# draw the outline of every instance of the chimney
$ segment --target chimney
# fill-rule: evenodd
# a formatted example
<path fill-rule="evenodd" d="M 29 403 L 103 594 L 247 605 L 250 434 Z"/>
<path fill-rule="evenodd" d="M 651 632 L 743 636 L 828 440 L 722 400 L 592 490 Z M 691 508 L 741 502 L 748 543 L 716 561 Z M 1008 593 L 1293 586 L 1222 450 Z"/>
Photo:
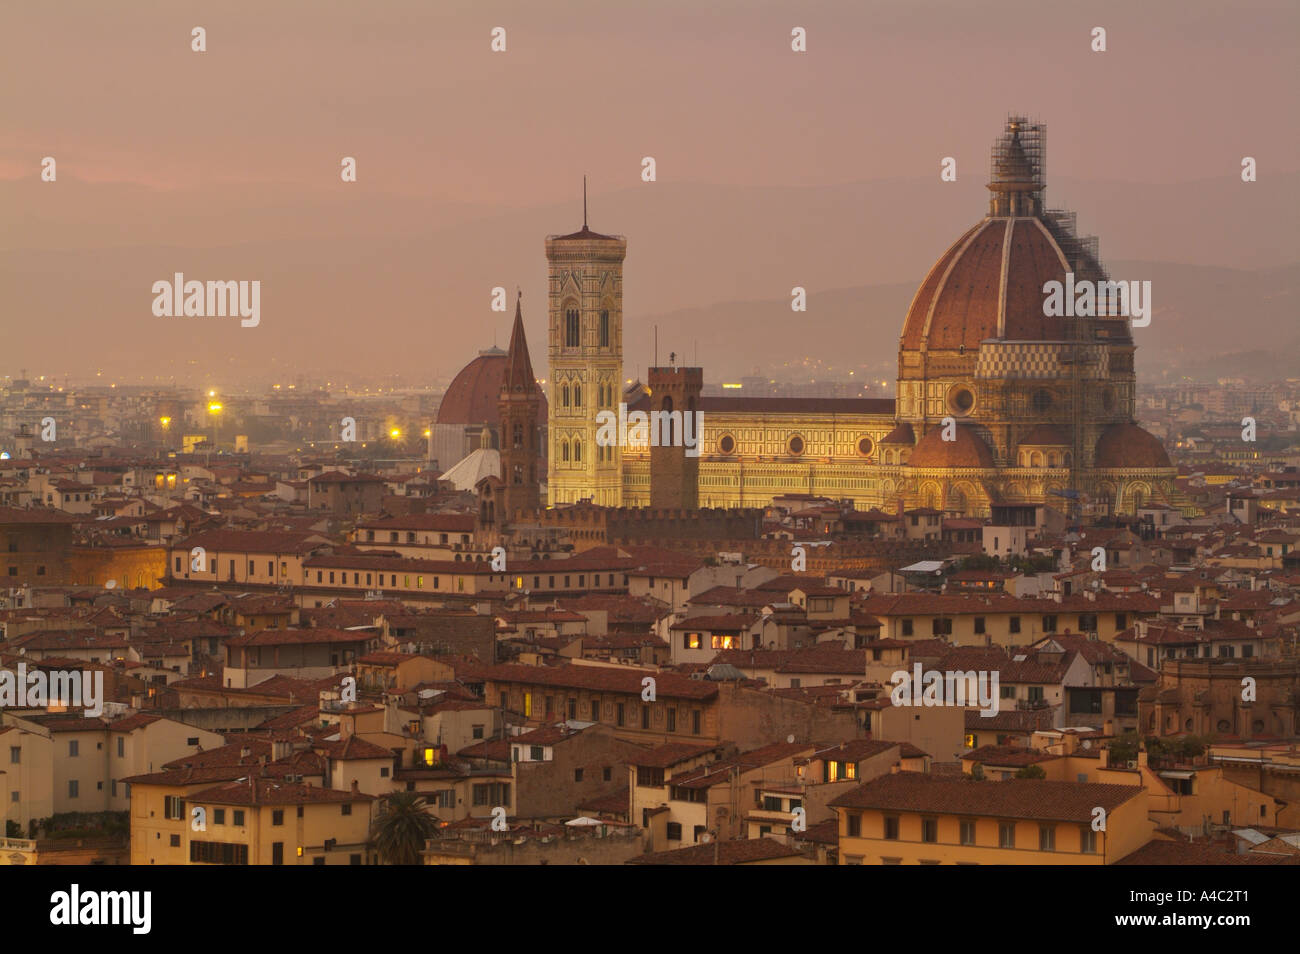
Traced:
<path fill-rule="evenodd" d="M 351 792 L 354 794 L 359 794 L 359 786 L 358 781 L 354 778 L 351 783 Z"/>

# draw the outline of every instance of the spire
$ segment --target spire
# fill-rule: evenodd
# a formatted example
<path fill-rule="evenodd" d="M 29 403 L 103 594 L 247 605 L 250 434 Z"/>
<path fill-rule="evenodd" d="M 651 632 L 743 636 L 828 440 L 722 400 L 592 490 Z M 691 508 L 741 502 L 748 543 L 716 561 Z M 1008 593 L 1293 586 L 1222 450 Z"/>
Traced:
<path fill-rule="evenodd" d="M 587 188 L 587 178 L 584 173 L 583 190 L 584 212 L 583 230 L 586 231 L 588 227 Z"/>
<path fill-rule="evenodd" d="M 518 291 L 516 312 L 502 380 L 502 391 L 532 395 L 536 388 L 536 382 L 530 359 L 524 328 L 521 308 L 522 292 Z"/>

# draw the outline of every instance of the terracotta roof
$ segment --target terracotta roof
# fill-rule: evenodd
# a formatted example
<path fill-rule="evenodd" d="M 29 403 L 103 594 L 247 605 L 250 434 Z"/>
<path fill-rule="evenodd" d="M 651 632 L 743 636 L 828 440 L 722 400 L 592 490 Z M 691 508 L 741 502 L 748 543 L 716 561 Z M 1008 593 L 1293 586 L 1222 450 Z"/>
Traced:
<path fill-rule="evenodd" d="M 1057 426 L 1050 424 L 1040 424 L 1034 427 L 1019 440 L 1018 446 L 1064 446 L 1068 447 L 1072 444 L 1070 440 Z"/>
<path fill-rule="evenodd" d="M 832 807 L 865 808 L 914 813 L 959 814 L 974 816 L 1084 822 L 1091 821 L 1093 809 L 1099 806 L 1109 811 L 1132 799 L 1145 797 L 1147 791 L 1139 786 L 1015 779 L 997 782 L 933 776 L 904 772 L 877 778 L 831 801 Z"/>
<path fill-rule="evenodd" d="M 624 864 L 670 865 L 731 865 L 802 856 L 799 851 L 771 838 L 726 840 L 667 851 L 646 854 L 628 860 Z"/>
<path fill-rule="evenodd" d="M 910 423 L 900 423 L 878 443 L 885 444 L 898 444 L 910 446 L 915 445 L 915 437 L 913 429 Z"/>
<path fill-rule="evenodd" d="M 642 691 L 642 679 L 648 676 L 656 679 L 656 692 L 658 696 L 705 700 L 717 697 L 717 685 L 704 680 L 697 680 L 675 674 L 620 666 L 616 667 L 579 665 L 549 667 L 503 664 L 480 667 L 474 675 L 486 681 L 555 686 L 624 693 L 635 693 L 639 696 Z"/>
<path fill-rule="evenodd" d="M 186 799 L 191 803 L 207 803 L 237 805 L 272 805 L 332 802 L 336 803 L 372 801 L 376 796 L 359 792 L 343 791 L 281 781 L 273 778 L 259 777 L 232 781 L 190 794 Z"/>

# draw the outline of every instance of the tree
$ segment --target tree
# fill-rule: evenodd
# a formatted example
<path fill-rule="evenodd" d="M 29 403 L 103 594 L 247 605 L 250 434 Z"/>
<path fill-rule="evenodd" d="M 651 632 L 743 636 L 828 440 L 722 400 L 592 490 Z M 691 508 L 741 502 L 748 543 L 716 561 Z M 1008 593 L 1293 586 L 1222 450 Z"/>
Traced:
<path fill-rule="evenodd" d="M 426 841 L 438 831 L 440 821 L 427 811 L 428 805 L 423 797 L 413 792 L 399 792 L 391 795 L 387 800 L 385 811 L 377 817 L 372 830 L 372 839 L 383 861 L 395 865 L 419 865 Z"/>
<path fill-rule="evenodd" d="M 1046 778 L 1046 773 L 1042 767 L 1036 764 L 1030 764 L 1016 772 L 1015 778 L 1020 779 L 1042 779 Z"/>
<path fill-rule="evenodd" d="M 1108 746 L 1109 756 L 1109 765 L 1114 766 L 1119 766 L 1131 761 L 1136 760 L 1140 749 L 1140 735 L 1135 731 L 1129 731 L 1118 737 L 1111 740 Z"/>

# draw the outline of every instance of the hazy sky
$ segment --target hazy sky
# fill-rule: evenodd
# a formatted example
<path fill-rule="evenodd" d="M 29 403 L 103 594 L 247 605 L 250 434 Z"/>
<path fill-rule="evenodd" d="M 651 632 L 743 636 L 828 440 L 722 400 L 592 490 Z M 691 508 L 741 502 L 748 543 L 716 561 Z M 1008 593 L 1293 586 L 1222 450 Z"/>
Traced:
<path fill-rule="evenodd" d="M 627 233 L 640 279 L 658 291 L 639 305 L 667 310 L 734 298 L 752 274 L 758 229 L 715 220 L 688 223 L 715 234 L 720 257 L 695 265 L 729 272 L 720 286 L 669 271 L 628 221 L 613 221 L 600 196 L 690 184 L 738 189 L 819 188 L 892 179 L 938 180 L 939 158 L 954 155 L 964 182 L 984 182 L 990 146 L 1008 110 L 1024 111 L 1048 124 L 1048 179 L 1161 185 L 1235 179 L 1243 155 L 1257 157 L 1261 180 L 1296 182 L 1299 7 L 1293 0 L 1062 3 L 1039 0 L 848 0 L 837 2 L 742 0 L 526 0 L 342 0 L 186 2 L 182 0 L 4 4 L 0 13 L 0 319 L 13 335 L 1 374 L 50 356 L 16 328 L 34 318 L 66 340 L 69 371 L 109 361 L 104 349 L 128 339 L 148 353 L 159 324 L 148 312 L 150 282 L 172 271 L 160 248 L 199 250 L 281 239 L 251 257 L 269 273 L 315 255 L 300 243 L 383 231 L 417 237 L 453 226 L 567 204 L 498 268 L 541 303 L 541 235 L 578 226 L 581 175 L 590 175 L 594 227 Z M 919 279 L 952 238 L 983 212 L 979 197 L 932 224 L 936 234 L 889 263 L 890 276 L 835 270 L 817 279 L 830 286 Z M 122 274 L 121 287 L 81 288 L 119 318 L 105 339 L 95 300 L 38 293 L 51 273 L 77 284 L 99 248 L 140 248 L 140 274 Z M 266 290 L 285 337 L 222 334 L 201 348 L 238 349 L 245 365 L 295 339 L 285 324 L 294 301 Z M 862 261 L 889 254 L 889 230 L 904 224 L 879 218 L 857 232 L 840 222 L 826 228 L 835 243 L 859 242 Z M 445 365 L 464 363 L 483 341 L 436 311 L 447 324 Z M 472 290 L 452 288 L 462 270 L 431 266 L 449 303 L 487 301 L 477 276 Z M 539 303 L 528 315 L 535 363 L 545 367 Z M 313 361 L 349 360 L 350 347 L 308 347 Z M 338 179 L 341 157 L 357 157 L 359 182 L 347 186 Z M 59 182 L 40 184 L 40 159 L 57 158 Z M 1269 240 L 1279 262 L 1296 261 L 1296 244 Z M 657 159 L 658 183 L 640 183 L 640 159 Z M 807 54 L 789 50 L 793 26 L 807 28 Z M 342 321 L 326 303 L 312 302 L 314 322 Z M 508 52 L 490 52 L 490 30 L 506 28 Z M 193 26 L 207 29 L 207 53 L 189 49 Z M 1108 52 L 1091 52 L 1090 30 L 1106 28 Z M 379 260 L 357 283 L 389 280 Z"/>

